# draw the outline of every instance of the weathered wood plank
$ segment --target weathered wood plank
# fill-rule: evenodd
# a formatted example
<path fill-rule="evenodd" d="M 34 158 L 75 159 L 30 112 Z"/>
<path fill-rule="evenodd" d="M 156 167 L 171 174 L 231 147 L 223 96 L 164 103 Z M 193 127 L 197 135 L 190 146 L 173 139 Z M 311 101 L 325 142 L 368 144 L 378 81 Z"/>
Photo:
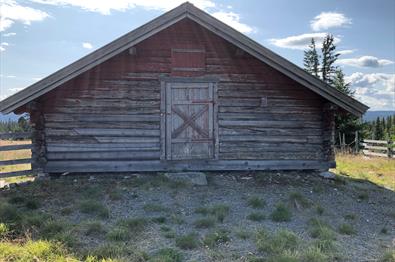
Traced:
<path fill-rule="evenodd" d="M 61 135 L 68 136 L 112 136 L 116 137 L 123 136 L 127 137 L 128 136 L 159 136 L 160 130 L 151 129 L 153 130 L 145 129 L 115 129 L 85 128 L 61 129 L 47 128 L 45 131 L 46 135 L 53 135 L 57 136 Z"/>
<path fill-rule="evenodd" d="M 387 157 L 389 156 L 385 153 L 380 153 L 374 152 L 367 150 L 362 150 L 365 155 L 378 156 L 383 157 Z"/>
<path fill-rule="evenodd" d="M 0 139 L 27 139 L 31 137 L 31 133 L 29 132 L 20 132 L 18 133 L 0 133 Z"/>
<path fill-rule="evenodd" d="M 382 140 L 369 140 L 365 139 L 362 141 L 366 143 L 381 144 L 388 144 L 388 141 Z"/>
<path fill-rule="evenodd" d="M 87 151 L 81 152 L 48 152 L 47 155 L 48 160 L 82 160 L 80 161 L 87 160 L 108 160 L 112 159 L 117 160 L 157 160 L 160 158 L 160 154 L 159 150 L 157 151 L 118 151 L 96 152 L 91 152 Z"/>
<path fill-rule="evenodd" d="M 365 147 L 363 148 L 377 150 L 387 151 L 388 149 L 388 147 L 376 146 L 372 146 L 367 144 L 367 143 L 363 143 L 361 144 Z"/>
<path fill-rule="evenodd" d="M 18 150 L 31 149 L 32 147 L 32 145 L 30 144 L 21 144 L 19 145 L 12 145 L 0 146 L 0 152 L 3 151 L 9 151 Z"/>
<path fill-rule="evenodd" d="M 332 162 L 328 162 L 313 160 L 236 160 L 231 160 L 183 161 L 163 161 L 157 160 L 159 161 L 49 161 L 45 169 L 46 172 L 120 172 L 143 171 L 182 171 L 186 170 L 197 171 L 234 170 L 294 170 L 301 169 L 305 170 L 312 169 L 325 169 L 336 165 Z"/>
<path fill-rule="evenodd" d="M 108 121 L 127 122 L 159 122 L 160 120 L 159 115 L 145 114 L 147 115 L 117 115 L 95 114 L 84 114 L 86 115 L 80 114 L 45 114 L 45 120 L 48 121 L 58 122 L 59 121 L 66 122 L 71 121 L 71 122 L 75 121 L 86 122 L 104 122 Z"/>
<path fill-rule="evenodd" d="M 224 120 L 219 120 L 219 123 L 220 127 L 238 127 L 242 126 L 247 127 L 267 127 L 294 128 L 320 128 L 321 126 L 321 122 L 305 121 L 272 121 L 268 120 L 252 121 L 244 121 Z"/>
<path fill-rule="evenodd" d="M 31 163 L 31 158 L 26 158 L 22 159 L 8 160 L 4 160 L 0 161 L 0 166 L 6 166 L 11 165 L 24 164 Z"/>
<path fill-rule="evenodd" d="M 7 172 L 0 173 L 0 179 L 10 177 L 23 176 L 30 175 L 34 175 L 34 174 L 33 170 L 25 170 L 21 171 Z"/>

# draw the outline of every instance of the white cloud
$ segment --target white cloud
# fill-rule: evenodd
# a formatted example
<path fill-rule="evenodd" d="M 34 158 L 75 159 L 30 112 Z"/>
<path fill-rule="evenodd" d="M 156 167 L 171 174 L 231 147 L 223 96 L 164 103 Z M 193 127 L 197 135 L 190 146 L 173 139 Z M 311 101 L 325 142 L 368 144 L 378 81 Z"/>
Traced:
<path fill-rule="evenodd" d="M 251 27 L 246 24 L 240 22 L 240 15 L 237 14 L 233 12 L 219 11 L 220 12 L 216 12 L 212 13 L 212 15 L 226 24 L 243 33 L 251 33 L 256 32 L 256 29 L 255 29 Z"/>
<path fill-rule="evenodd" d="M 362 56 L 358 58 L 338 59 L 337 62 L 338 64 L 351 66 L 358 67 L 370 67 L 375 68 L 384 66 L 392 64 L 394 64 L 394 62 L 390 60 L 384 59 L 378 59 L 377 57 L 371 56 Z"/>
<path fill-rule="evenodd" d="M 269 40 L 273 45 L 284 48 L 295 49 L 303 50 L 306 49 L 311 42 L 311 39 L 314 38 L 317 47 L 319 48 L 322 44 L 323 41 L 327 34 L 328 33 L 308 33 L 304 34 L 276 39 L 271 39 Z M 334 42 L 335 44 L 340 43 L 341 39 L 337 37 L 334 37 Z"/>
<path fill-rule="evenodd" d="M 6 48 L 5 47 L 10 45 L 6 42 L 1 42 L 0 45 L 0 52 L 2 52 L 6 50 Z"/>
<path fill-rule="evenodd" d="M 82 47 L 88 49 L 92 49 L 93 47 L 93 45 L 91 43 L 87 42 L 83 42 L 82 45 Z"/>
<path fill-rule="evenodd" d="M 346 77 L 345 80 L 351 83 L 352 87 L 356 92 L 355 93 L 356 98 L 367 104 L 369 106 L 374 110 L 393 110 L 395 107 L 395 74 L 376 73 L 366 74 L 360 72 L 356 72 L 351 75 Z"/>
<path fill-rule="evenodd" d="M 14 36 L 17 34 L 15 32 L 12 32 L 8 33 L 2 34 L 3 37 L 7 37 Z"/>
<path fill-rule="evenodd" d="M 171 0 L 173 1 L 165 0 L 113 0 L 109 1 L 87 0 L 30 0 L 33 2 L 44 4 L 60 6 L 72 6 L 80 8 L 87 11 L 100 13 L 104 15 L 109 15 L 113 11 L 123 11 L 134 8 L 139 7 L 150 10 L 160 10 L 164 11 L 169 10 L 185 2 L 185 0 Z M 215 7 L 215 3 L 210 0 L 191 0 L 190 2 L 200 8 L 205 9 Z"/>
<path fill-rule="evenodd" d="M 29 7 L 20 5 L 20 4 L 13 0 L 0 0 L 0 32 L 6 30 L 12 26 L 16 22 L 20 22 L 26 25 L 30 25 L 33 21 L 42 21 L 50 15 L 43 11 Z"/>
<path fill-rule="evenodd" d="M 323 12 L 318 15 L 312 20 L 310 21 L 310 25 L 313 31 L 317 31 L 326 30 L 330 28 L 336 27 L 340 27 L 351 24 L 352 23 L 351 19 L 346 17 L 345 15 L 341 13 L 331 12 Z"/>
<path fill-rule="evenodd" d="M 350 49 L 346 50 L 341 50 L 337 51 L 338 54 L 343 55 L 351 54 L 355 52 L 356 51 L 358 50 L 356 49 Z"/>

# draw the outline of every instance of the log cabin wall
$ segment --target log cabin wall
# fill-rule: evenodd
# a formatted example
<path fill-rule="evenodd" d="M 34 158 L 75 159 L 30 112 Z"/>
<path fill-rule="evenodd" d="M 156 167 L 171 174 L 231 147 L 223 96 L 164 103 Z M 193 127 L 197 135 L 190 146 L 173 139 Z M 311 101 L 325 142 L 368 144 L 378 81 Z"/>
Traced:
<path fill-rule="evenodd" d="M 185 19 L 145 40 L 129 50 L 114 57 L 41 97 L 39 101 L 44 118 L 45 134 L 46 158 L 48 162 L 46 168 L 47 172 L 80 171 L 99 171 L 106 167 L 106 171 L 125 171 L 134 169 L 151 170 L 143 165 L 147 160 L 152 170 L 172 168 L 160 162 L 161 152 L 161 78 L 166 77 L 209 77 L 217 79 L 219 142 L 218 169 L 245 169 L 250 161 L 272 160 L 272 169 L 282 169 L 281 163 L 277 160 L 293 160 L 327 162 L 327 145 L 323 138 L 328 132 L 322 116 L 324 102 L 322 98 L 192 21 Z M 301 164 L 305 169 L 322 167 L 319 165 Z M 186 163 L 182 168 L 199 169 Z M 234 168 L 229 165 L 234 160 Z M 215 164 L 210 169 L 216 170 Z M 130 161 L 118 165 L 122 161 Z M 238 166 L 242 162 L 244 166 Z"/>

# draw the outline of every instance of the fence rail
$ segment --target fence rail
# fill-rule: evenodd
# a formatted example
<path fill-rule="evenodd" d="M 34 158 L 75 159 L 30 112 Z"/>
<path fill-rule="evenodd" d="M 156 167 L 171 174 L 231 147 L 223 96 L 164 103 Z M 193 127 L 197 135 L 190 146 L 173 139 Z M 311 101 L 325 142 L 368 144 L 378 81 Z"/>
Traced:
<path fill-rule="evenodd" d="M 0 133 L 0 139 L 7 139 L 5 140 L 13 139 L 11 140 L 20 139 L 29 139 L 32 133 L 28 132 L 22 132 L 20 133 Z M 22 164 L 31 164 L 32 159 L 30 158 L 23 158 L 21 159 L 0 160 L 0 167 L 3 166 L 10 166 Z M 8 145 L 0 146 L 0 153 L 8 151 L 14 151 L 31 149 L 33 145 L 29 144 L 21 144 L 19 145 Z M 20 176 L 25 175 L 32 174 L 31 168 L 30 170 L 24 170 L 8 172 L 4 172 L 0 173 L 0 179 L 2 178 Z"/>
<path fill-rule="evenodd" d="M 362 150 L 363 154 L 371 156 L 385 157 L 394 158 L 394 145 L 392 141 L 378 140 L 366 140 L 368 139 L 361 141 L 360 145 L 363 149 Z"/>

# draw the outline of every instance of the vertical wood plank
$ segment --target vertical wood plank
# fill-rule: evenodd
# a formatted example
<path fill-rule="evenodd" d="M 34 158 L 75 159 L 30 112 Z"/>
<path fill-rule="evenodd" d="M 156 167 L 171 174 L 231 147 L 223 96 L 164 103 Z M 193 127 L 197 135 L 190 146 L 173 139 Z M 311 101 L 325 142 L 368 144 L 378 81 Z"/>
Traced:
<path fill-rule="evenodd" d="M 214 142 L 214 159 L 219 159 L 219 149 L 220 145 L 219 140 L 219 134 L 218 115 L 218 84 L 216 83 L 211 83 L 211 84 L 213 87 L 213 122 Z"/>
<path fill-rule="evenodd" d="M 165 133 L 166 141 L 165 146 L 166 154 L 166 158 L 167 160 L 171 160 L 171 142 L 172 116 L 171 106 L 172 104 L 172 98 L 171 85 L 170 83 L 166 83 L 166 135 Z"/>
<path fill-rule="evenodd" d="M 160 157 L 161 161 L 166 159 L 166 83 L 165 81 L 161 81 L 160 100 L 161 98 L 160 107 L 160 151 L 161 149 Z"/>

